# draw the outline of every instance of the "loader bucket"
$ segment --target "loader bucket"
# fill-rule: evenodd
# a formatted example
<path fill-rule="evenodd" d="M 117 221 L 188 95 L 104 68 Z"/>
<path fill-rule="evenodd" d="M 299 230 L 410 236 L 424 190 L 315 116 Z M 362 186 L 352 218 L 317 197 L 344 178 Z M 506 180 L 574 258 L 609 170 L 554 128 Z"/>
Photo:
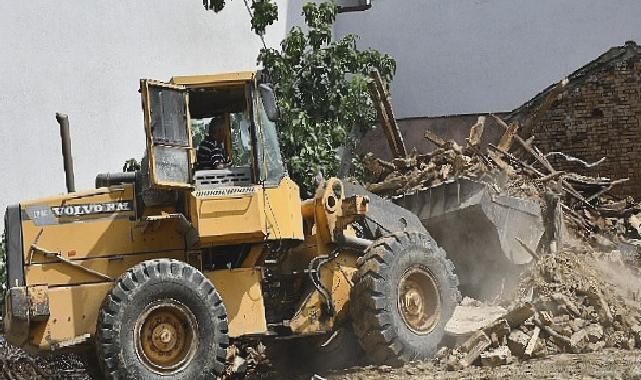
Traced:
<path fill-rule="evenodd" d="M 524 266 L 533 259 L 528 250 L 535 251 L 544 230 L 539 203 L 533 201 L 495 194 L 486 184 L 467 179 L 459 179 L 437 186 L 396 197 L 392 201 L 415 214 L 440 246 L 445 249 L 449 257 L 454 263 L 459 279 L 462 293 L 479 299 L 486 299 L 511 290 Z"/>

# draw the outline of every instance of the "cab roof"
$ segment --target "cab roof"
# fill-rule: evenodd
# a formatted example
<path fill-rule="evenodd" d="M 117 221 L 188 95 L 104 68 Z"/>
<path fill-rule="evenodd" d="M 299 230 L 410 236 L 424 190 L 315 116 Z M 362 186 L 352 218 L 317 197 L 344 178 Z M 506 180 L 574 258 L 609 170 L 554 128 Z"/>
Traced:
<path fill-rule="evenodd" d="M 191 87 L 197 87 L 213 85 L 228 84 L 238 84 L 247 82 L 253 80 L 257 75 L 256 71 L 241 71 L 237 72 L 214 74 L 180 76 L 172 76 L 170 83 L 180 85 Z"/>

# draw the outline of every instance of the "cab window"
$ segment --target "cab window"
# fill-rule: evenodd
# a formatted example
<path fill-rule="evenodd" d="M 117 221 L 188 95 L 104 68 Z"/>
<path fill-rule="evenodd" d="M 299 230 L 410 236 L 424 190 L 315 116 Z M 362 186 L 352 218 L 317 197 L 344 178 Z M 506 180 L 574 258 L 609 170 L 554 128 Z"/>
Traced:
<path fill-rule="evenodd" d="M 262 180 L 266 186 L 275 186 L 279 185 L 280 181 L 286 173 L 282 159 L 277 131 L 275 123 L 268 118 L 260 95 L 258 93 L 256 104 L 257 122 L 260 127 L 260 137 L 263 143 L 262 149 L 259 153 L 263 176 Z"/>
<path fill-rule="evenodd" d="M 231 86 L 227 87 L 207 88 L 191 88 L 189 94 L 189 106 L 192 123 L 192 139 L 197 159 L 194 166 L 196 170 L 213 170 L 233 168 L 246 168 L 250 171 L 253 161 L 249 112 L 245 90 L 245 86 Z"/>

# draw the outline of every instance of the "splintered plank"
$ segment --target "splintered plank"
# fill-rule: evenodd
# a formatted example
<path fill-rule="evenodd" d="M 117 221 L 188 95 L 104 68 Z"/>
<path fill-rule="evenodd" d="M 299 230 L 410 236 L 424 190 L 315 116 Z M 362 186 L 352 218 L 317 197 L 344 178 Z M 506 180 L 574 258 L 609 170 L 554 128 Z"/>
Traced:
<path fill-rule="evenodd" d="M 469 136 L 467 140 L 467 147 L 472 148 L 476 147 L 480 144 L 481 140 L 484 130 L 486 120 L 486 116 L 479 116 L 477 121 L 470 129 Z"/>
<path fill-rule="evenodd" d="M 372 70 L 370 76 L 372 80 L 368 85 L 371 96 L 376 109 L 379 121 L 387 138 L 394 157 L 407 157 L 407 152 L 403 138 L 396 122 L 391 103 L 383 85 L 379 72 L 376 70 Z"/>
<path fill-rule="evenodd" d="M 518 130 L 518 124 L 512 122 L 508 127 L 502 136 L 497 147 L 501 152 L 507 152 L 511 149 L 512 142 Z"/>
<path fill-rule="evenodd" d="M 425 131 L 424 137 L 433 143 L 438 147 L 442 148 L 446 145 L 446 141 L 436 134 L 433 132 L 429 130 Z"/>

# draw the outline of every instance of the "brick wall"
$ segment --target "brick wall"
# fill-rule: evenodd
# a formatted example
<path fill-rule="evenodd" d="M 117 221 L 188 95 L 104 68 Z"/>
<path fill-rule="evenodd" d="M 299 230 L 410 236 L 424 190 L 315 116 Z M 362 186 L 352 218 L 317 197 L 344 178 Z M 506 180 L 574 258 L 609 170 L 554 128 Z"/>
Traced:
<path fill-rule="evenodd" d="M 595 161 L 605 156 L 605 161 L 597 167 L 588 168 L 559 159 L 552 160 L 554 166 L 559 170 L 570 170 L 585 174 L 603 176 L 613 179 L 630 178 L 629 181 L 615 188 L 615 193 L 622 195 L 629 194 L 641 199 L 641 56 L 639 54 L 619 62 L 612 62 L 589 73 L 575 83 L 571 82 L 560 98 L 556 100 L 540 121 L 532 130 L 536 145 L 544 152 L 560 151 L 588 161 Z"/>

